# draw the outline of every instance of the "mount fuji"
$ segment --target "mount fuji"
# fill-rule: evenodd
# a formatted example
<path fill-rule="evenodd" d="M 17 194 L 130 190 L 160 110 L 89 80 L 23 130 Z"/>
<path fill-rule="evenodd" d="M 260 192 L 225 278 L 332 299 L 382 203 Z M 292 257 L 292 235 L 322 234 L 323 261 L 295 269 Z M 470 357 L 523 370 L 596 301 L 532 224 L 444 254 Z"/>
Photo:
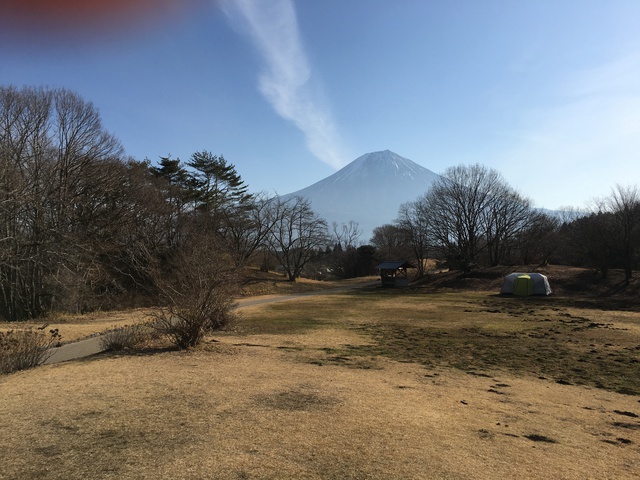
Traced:
<path fill-rule="evenodd" d="M 402 203 L 415 200 L 426 192 L 439 175 L 420 165 L 389 150 L 364 154 L 335 173 L 310 186 L 283 196 L 284 199 L 299 196 L 309 200 L 314 211 L 328 222 L 330 227 L 334 221 L 340 224 L 354 220 L 362 232 L 361 241 L 367 244 L 374 228 L 392 222 L 397 217 L 399 208 Z"/>

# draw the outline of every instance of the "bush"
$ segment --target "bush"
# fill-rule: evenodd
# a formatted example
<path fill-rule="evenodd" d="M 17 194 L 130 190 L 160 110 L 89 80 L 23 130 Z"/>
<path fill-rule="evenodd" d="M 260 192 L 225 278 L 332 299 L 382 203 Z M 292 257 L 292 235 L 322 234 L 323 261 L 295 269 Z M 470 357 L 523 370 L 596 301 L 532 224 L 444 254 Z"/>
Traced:
<path fill-rule="evenodd" d="M 215 308 L 211 309 L 206 308 L 202 309 L 186 307 L 170 306 L 157 312 L 155 316 L 157 320 L 154 326 L 160 333 L 168 337 L 178 348 L 185 349 L 191 348 L 197 346 L 207 333 L 220 329 L 227 325 L 234 316 L 229 312 L 224 312 L 220 309 Z"/>
<path fill-rule="evenodd" d="M 106 351 L 119 351 L 133 349 L 142 345 L 150 339 L 152 331 L 149 325 L 141 324 L 135 324 L 115 328 L 105 333 L 100 336 L 100 344 L 102 349 Z"/>
<path fill-rule="evenodd" d="M 223 328 L 233 319 L 232 307 L 234 295 L 238 289 L 237 272 L 231 260 L 214 240 L 202 237 L 174 258 L 165 274 L 156 276 L 156 282 L 165 306 L 155 314 L 154 329 L 166 336 L 178 347 L 184 349 L 195 347 L 207 333 Z"/>
<path fill-rule="evenodd" d="M 41 331 L 30 329 L 17 329 L 4 332 L 0 332 L 0 374 L 4 374 L 35 367 L 45 362 L 52 354 L 51 348 L 59 344 L 60 336 L 57 329 L 49 330 L 48 334 Z"/>

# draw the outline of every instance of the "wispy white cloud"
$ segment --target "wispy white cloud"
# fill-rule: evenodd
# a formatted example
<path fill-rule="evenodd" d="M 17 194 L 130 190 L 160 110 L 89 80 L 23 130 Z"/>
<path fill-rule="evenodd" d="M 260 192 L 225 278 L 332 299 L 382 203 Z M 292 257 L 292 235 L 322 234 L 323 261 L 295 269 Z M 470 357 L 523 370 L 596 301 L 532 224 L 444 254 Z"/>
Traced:
<path fill-rule="evenodd" d="M 232 23 L 250 36 L 265 62 L 264 69 L 259 78 L 259 90 L 280 116 L 292 122 L 304 133 L 309 150 L 322 161 L 335 168 L 343 167 L 347 160 L 342 153 L 341 143 L 331 113 L 310 85 L 312 73 L 304 48 L 299 29 L 295 9 L 292 0 L 225 0 L 220 4 Z"/>
<path fill-rule="evenodd" d="M 545 207 L 553 208 L 569 205 L 580 207 L 594 197 L 607 195 L 615 184 L 631 184 L 640 182 L 640 87 L 637 83 L 640 73 L 640 57 L 632 56 L 587 69 L 568 73 L 557 86 L 554 105 L 537 105 L 522 113 L 519 124 L 512 132 L 514 140 L 512 147 L 501 159 L 500 169 L 511 182 L 523 189 Z"/>

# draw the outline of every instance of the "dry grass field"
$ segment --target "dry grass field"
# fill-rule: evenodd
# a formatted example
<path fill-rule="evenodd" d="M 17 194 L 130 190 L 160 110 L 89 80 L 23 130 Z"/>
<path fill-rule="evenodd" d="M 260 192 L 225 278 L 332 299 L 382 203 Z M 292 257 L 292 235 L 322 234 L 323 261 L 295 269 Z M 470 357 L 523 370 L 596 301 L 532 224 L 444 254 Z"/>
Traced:
<path fill-rule="evenodd" d="M 39 328 L 45 331 L 52 329 L 59 329 L 61 343 L 71 342 L 92 336 L 110 329 L 147 321 L 151 310 L 142 308 L 133 310 L 104 312 L 100 311 L 87 314 L 80 314 L 76 315 L 66 314 L 57 314 L 48 318 L 36 321 L 21 322 L 17 324 L 9 322 L 0 322 L 0 331 L 7 331 L 16 328 L 31 328 L 35 329 Z"/>
<path fill-rule="evenodd" d="M 237 323 L 193 351 L 178 352 L 161 343 L 128 353 L 106 354 L 0 377 L 0 479 L 158 479 L 388 479 L 475 478 L 631 479 L 640 476 L 640 304 L 635 297 L 556 295 L 546 298 L 517 298 L 496 296 L 491 280 L 463 290 L 432 283 L 400 291 L 372 288 L 242 308 Z"/>
<path fill-rule="evenodd" d="M 99 311 L 83 314 L 56 313 L 46 318 L 38 320 L 17 323 L 7 322 L 0 322 L 0 333 L 17 328 L 41 329 L 46 332 L 52 329 L 57 329 L 60 335 L 60 343 L 72 342 L 94 336 L 107 330 L 148 321 L 153 310 L 148 308 L 139 308 L 121 311 Z M 378 277 L 371 277 L 341 281 L 316 281 L 308 279 L 301 279 L 294 283 L 288 282 L 284 276 L 260 272 L 256 269 L 251 269 L 245 278 L 239 299 L 240 304 L 244 299 L 267 298 L 275 296 L 300 294 L 325 290 L 376 280 Z"/>

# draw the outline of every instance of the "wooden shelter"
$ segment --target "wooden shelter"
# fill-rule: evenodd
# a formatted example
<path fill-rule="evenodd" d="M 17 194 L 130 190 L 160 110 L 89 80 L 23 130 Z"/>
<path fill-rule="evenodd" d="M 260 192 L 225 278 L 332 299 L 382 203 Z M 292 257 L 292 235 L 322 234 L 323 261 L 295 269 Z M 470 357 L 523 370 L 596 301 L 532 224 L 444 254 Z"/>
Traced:
<path fill-rule="evenodd" d="M 380 264 L 375 268 L 380 271 L 381 281 L 381 287 L 405 287 L 409 285 L 408 272 L 408 268 L 417 268 L 409 262 L 403 261 L 388 261 Z"/>

